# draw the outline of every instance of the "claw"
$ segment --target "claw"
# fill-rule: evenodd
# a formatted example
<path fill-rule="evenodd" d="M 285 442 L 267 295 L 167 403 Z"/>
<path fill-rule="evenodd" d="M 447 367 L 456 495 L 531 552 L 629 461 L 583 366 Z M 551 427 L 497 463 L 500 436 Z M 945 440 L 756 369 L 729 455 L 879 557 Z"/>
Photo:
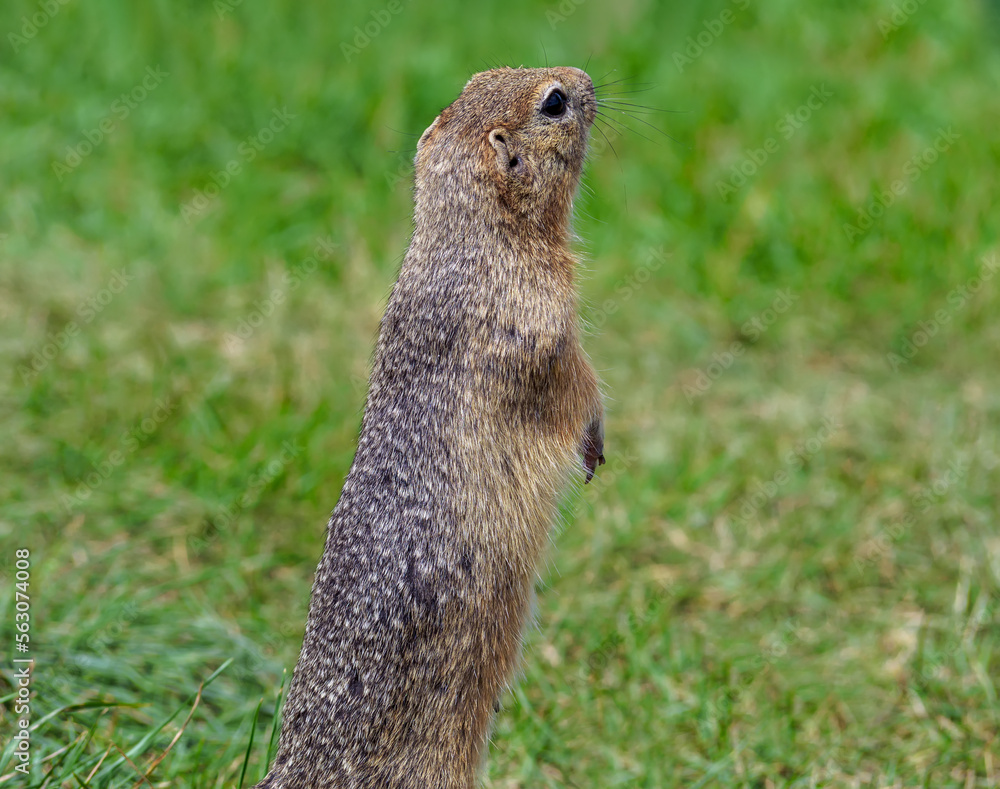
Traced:
<path fill-rule="evenodd" d="M 583 468 L 586 472 L 585 485 L 591 481 L 598 466 L 605 464 L 605 459 L 603 454 L 585 454 L 583 458 Z"/>
<path fill-rule="evenodd" d="M 598 466 L 606 463 L 603 453 L 604 447 L 604 435 L 603 424 L 599 419 L 595 419 L 588 426 L 581 442 L 582 467 L 586 474 L 585 484 L 591 481 Z"/>

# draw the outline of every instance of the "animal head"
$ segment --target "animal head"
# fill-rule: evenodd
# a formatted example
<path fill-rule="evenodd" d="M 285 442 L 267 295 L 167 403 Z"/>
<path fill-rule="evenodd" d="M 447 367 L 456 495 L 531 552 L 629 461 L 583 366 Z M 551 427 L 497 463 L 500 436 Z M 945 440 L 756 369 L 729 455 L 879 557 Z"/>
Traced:
<path fill-rule="evenodd" d="M 443 110 L 419 140 L 416 158 L 418 215 L 422 199 L 440 200 L 442 194 L 454 195 L 459 203 L 450 208 L 461 210 L 461 200 L 479 200 L 492 194 L 496 200 L 487 200 L 486 207 L 500 214 L 494 218 L 506 224 L 533 220 L 565 228 L 586 153 L 589 131 L 598 110 L 592 80 L 583 70 L 567 68 L 518 69 L 500 68 L 473 75 L 456 101 Z M 483 205 L 467 207 L 483 211 Z"/>

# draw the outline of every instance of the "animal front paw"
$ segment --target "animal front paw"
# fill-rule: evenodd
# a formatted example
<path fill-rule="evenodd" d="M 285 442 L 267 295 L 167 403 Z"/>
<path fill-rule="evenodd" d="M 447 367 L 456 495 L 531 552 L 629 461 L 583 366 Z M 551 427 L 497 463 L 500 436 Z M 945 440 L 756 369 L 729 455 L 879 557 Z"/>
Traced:
<path fill-rule="evenodd" d="M 604 452 L 604 429 L 602 419 L 596 418 L 589 424 L 582 439 L 580 451 L 583 469 L 586 473 L 585 485 L 591 481 L 598 466 L 605 464 Z"/>

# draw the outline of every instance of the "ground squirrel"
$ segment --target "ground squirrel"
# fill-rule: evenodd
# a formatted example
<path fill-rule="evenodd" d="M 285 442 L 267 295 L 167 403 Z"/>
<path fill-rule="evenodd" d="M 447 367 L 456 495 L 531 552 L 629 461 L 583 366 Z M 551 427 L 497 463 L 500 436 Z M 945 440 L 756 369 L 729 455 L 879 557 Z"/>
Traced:
<path fill-rule="evenodd" d="M 380 326 L 357 452 L 329 524 L 324 554 L 316 571 L 304 641 L 285 704 L 279 748 L 272 769 L 257 789 L 373 788 L 466 789 L 473 786 L 497 700 L 515 668 L 537 568 L 547 545 L 561 489 L 576 465 L 589 480 L 603 459 L 603 409 L 598 380 L 579 343 L 575 276 L 578 261 L 569 249 L 571 211 L 597 106 L 592 80 L 576 68 L 499 69 L 478 73 L 421 136 L 417 145 L 414 232 Z"/>

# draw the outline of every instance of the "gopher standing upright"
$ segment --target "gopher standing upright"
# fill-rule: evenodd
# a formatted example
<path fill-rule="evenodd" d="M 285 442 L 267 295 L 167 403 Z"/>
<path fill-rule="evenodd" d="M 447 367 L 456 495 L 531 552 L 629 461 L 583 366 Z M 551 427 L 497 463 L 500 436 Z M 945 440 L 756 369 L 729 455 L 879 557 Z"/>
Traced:
<path fill-rule="evenodd" d="M 559 493 L 574 466 L 582 466 L 588 482 L 603 457 L 603 408 L 597 378 L 579 343 L 575 280 L 577 261 L 569 248 L 571 211 L 597 106 L 592 80 L 575 68 L 505 69 L 477 73 L 419 139 L 416 157 L 416 197 L 414 233 L 382 320 L 357 452 L 329 524 L 324 554 L 317 569 L 304 641 L 287 698 L 277 759 L 258 789 L 378 788 L 465 789 L 472 788 L 497 699 L 516 666 L 538 564 L 546 548 Z"/>

